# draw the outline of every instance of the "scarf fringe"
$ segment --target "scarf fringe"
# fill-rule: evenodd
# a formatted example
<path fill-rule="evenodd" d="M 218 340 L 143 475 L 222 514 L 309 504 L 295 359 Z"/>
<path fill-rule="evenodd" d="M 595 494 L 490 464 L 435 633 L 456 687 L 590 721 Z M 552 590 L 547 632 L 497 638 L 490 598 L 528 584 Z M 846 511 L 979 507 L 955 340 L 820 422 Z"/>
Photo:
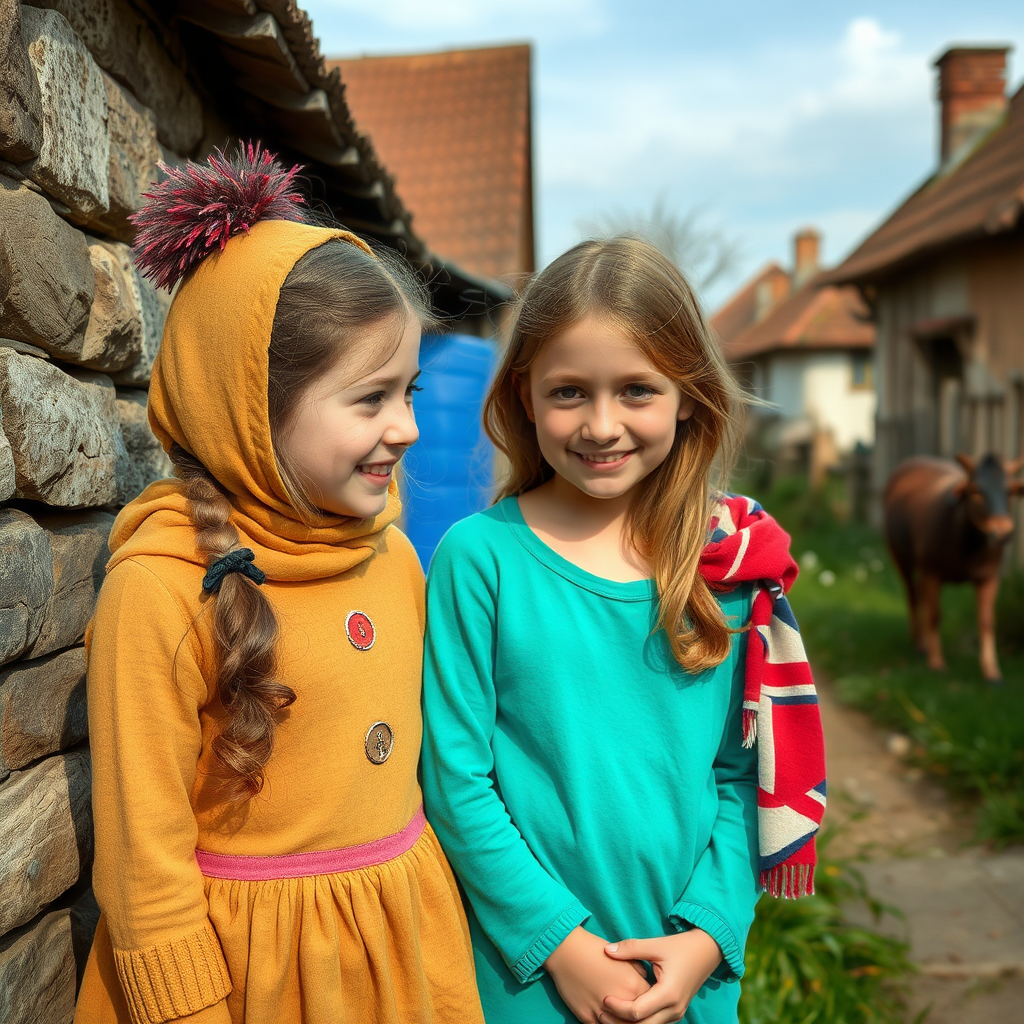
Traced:
<path fill-rule="evenodd" d="M 753 747 L 757 737 L 757 714 L 756 710 L 744 708 L 742 714 L 743 742 L 743 747 L 749 749 Z"/>
<path fill-rule="evenodd" d="M 789 865 L 784 862 L 769 870 L 759 872 L 761 889 L 773 897 L 792 898 L 814 895 L 814 864 Z"/>

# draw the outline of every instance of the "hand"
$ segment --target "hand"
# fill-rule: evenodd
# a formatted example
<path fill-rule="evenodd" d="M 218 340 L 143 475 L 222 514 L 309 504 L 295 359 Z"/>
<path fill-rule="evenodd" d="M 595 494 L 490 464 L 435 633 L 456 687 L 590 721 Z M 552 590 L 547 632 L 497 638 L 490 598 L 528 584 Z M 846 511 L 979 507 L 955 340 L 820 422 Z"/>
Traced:
<path fill-rule="evenodd" d="M 631 1000 L 611 994 L 604 999 L 605 1009 L 597 1015 L 600 1024 L 667 1024 L 681 1020 L 691 1000 L 722 960 L 721 949 L 706 932 L 695 928 L 685 932 L 648 939 L 630 939 L 605 946 L 605 953 L 610 958 L 629 961 L 644 960 L 652 964 L 656 980 L 648 991 Z"/>
<path fill-rule="evenodd" d="M 600 1014 L 605 1008 L 603 1000 L 609 996 L 613 996 L 627 1006 L 650 988 L 643 968 L 625 958 L 614 959 L 605 954 L 606 940 L 577 926 L 550 955 L 545 964 L 563 1001 L 582 1024 L 597 1024 Z"/>

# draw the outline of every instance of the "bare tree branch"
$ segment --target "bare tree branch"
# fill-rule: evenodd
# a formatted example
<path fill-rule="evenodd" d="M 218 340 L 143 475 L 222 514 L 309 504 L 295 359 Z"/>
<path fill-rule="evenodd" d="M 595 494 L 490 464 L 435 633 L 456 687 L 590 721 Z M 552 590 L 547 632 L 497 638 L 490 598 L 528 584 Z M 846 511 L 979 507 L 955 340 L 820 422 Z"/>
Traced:
<path fill-rule="evenodd" d="M 580 230 L 587 235 L 601 237 L 624 235 L 641 238 L 656 246 L 703 289 L 709 288 L 715 281 L 736 268 L 742 252 L 742 245 L 739 239 L 727 235 L 719 226 L 704 226 L 701 222 L 706 212 L 699 206 L 682 213 L 671 209 L 664 194 L 657 196 L 650 211 L 616 209 L 599 216 L 595 221 L 579 223 Z"/>

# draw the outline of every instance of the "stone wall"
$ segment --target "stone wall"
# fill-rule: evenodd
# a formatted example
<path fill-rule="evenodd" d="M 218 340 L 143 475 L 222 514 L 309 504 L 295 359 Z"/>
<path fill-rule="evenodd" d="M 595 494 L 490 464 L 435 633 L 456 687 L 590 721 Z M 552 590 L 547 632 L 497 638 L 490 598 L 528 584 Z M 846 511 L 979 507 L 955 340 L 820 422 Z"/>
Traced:
<path fill-rule="evenodd" d="M 89 888 L 92 841 L 83 639 L 107 558 L 107 537 L 117 508 L 170 469 L 145 420 L 146 390 L 169 299 L 141 278 L 131 264 L 129 216 L 157 171 L 156 162 L 194 154 L 204 148 L 204 108 L 159 32 L 129 0 L 0 0 L 0 1019 L 7 1024 L 64 1024 L 72 1019 L 76 989 L 98 913 Z"/>

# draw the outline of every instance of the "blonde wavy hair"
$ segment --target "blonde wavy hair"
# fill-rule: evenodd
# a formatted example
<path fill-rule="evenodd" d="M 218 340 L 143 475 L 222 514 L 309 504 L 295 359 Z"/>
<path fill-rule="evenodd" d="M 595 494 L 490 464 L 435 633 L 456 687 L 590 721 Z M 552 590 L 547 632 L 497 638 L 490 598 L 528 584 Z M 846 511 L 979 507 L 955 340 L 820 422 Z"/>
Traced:
<path fill-rule="evenodd" d="M 708 540 L 709 516 L 718 485 L 727 479 L 735 458 L 743 398 L 709 329 L 693 291 L 678 268 L 652 245 L 632 237 L 585 241 L 562 255 L 529 282 L 512 313 L 503 357 L 484 405 L 484 423 L 488 436 L 507 460 L 507 470 L 496 491 L 496 501 L 531 490 L 555 475 L 540 452 L 536 434 L 517 391 L 543 344 L 591 315 L 607 319 L 629 337 L 657 370 L 672 380 L 695 404 L 693 415 L 677 424 L 675 441 L 665 461 L 639 484 L 628 515 L 629 541 L 645 562 L 655 580 L 659 597 L 659 627 L 665 629 L 676 661 L 693 674 L 721 663 L 729 654 L 732 633 L 708 585 L 698 571 L 701 552 Z"/>

